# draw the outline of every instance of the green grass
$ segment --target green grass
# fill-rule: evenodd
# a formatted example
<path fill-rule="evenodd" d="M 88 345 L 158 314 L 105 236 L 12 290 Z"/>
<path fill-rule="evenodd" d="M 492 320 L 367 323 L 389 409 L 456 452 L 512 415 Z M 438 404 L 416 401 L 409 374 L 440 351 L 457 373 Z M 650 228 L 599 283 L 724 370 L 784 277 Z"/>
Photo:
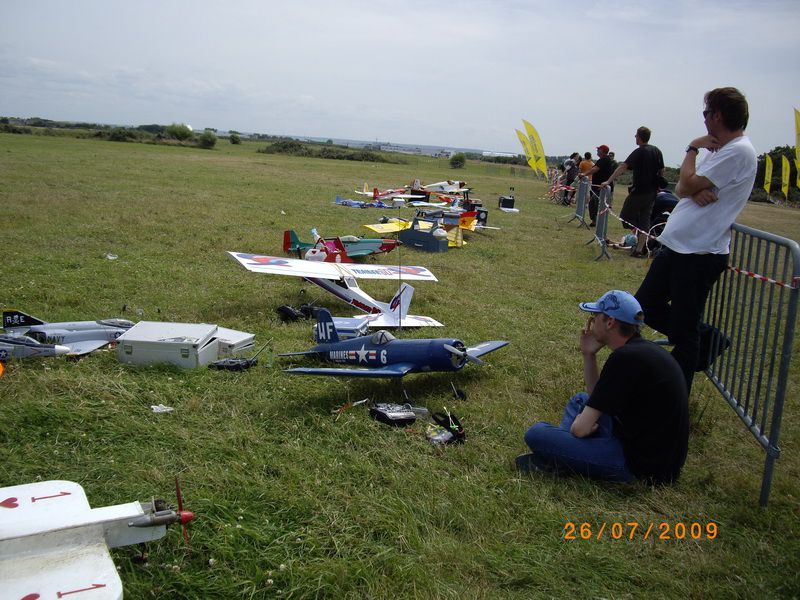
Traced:
<path fill-rule="evenodd" d="M 503 230 L 469 236 L 469 246 L 438 255 L 402 249 L 401 261 L 429 267 L 441 281 L 418 284 L 412 310 L 445 322 L 444 331 L 403 332 L 403 336 L 451 335 L 469 342 L 506 338 L 512 345 L 488 357 L 486 368 L 468 367 L 455 378 L 469 398 L 452 400 L 449 375 L 411 375 L 404 385 L 416 402 L 437 411 L 446 406 L 460 417 L 468 432 L 465 446 L 434 448 L 424 438 L 424 423 L 399 431 L 370 420 L 362 407 L 332 417 L 332 408 L 365 397 L 398 400 L 397 383 L 289 377 L 276 365 L 239 374 L 123 366 L 107 351 L 77 361 L 49 360 L 11 363 L 0 383 L 0 486 L 52 478 L 81 482 L 94 507 L 172 494 L 172 478 L 179 475 L 189 508 L 199 515 L 191 527 L 192 552 L 185 549 L 177 529 L 150 547 L 150 565 L 133 564 L 134 548 L 114 550 L 128 598 L 708 598 L 796 598 L 800 584 L 798 365 L 795 359 L 782 429 L 782 450 L 768 508 L 757 507 L 764 453 L 706 380 L 695 382 L 689 458 L 680 481 L 675 487 L 618 486 L 544 476 L 518 476 L 512 467 L 514 457 L 525 449 L 521 435 L 533 421 L 558 419 L 566 399 L 583 386 L 576 339 L 585 319 L 575 305 L 613 287 L 635 291 L 648 265 L 612 251 L 613 260 L 595 262 L 596 246 L 584 245 L 591 235 L 567 222 L 567 210 L 543 200 L 544 183 L 510 175 L 510 168 L 469 163 L 463 171 L 451 171 L 446 161 L 409 156 L 405 165 L 360 163 L 257 154 L 255 142 L 234 146 L 221 140 L 214 151 L 55 137 L 1 135 L 0 140 L 1 308 L 17 308 L 51 321 L 112 317 L 213 323 L 257 333 L 257 345 L 272 338 L 276 352 L 300 350 L 312 345 L 310 323 L 281 324 L 274 310 L 278 305 L 312 300 L 344 316 L 352 312 L 320 290 L 292 279 L 248 273 L 226 257 L 225 250 L 280 253 L 283 229 L 294 228 L 305 238 L 315 225 L 323 235 L 360 233 L 383 212 L 335 207 L 332 200 L 364 185 L 384 187 L 420 180 L 465 179 L 490 208 L 515 185 L 519 215 L 491 211 L 489 223 Z M 720 534 L 713 540 L 615 540 L 563 540 L 565 522 L 601 523 L 717 522 Z M 800 238 L 800 212 L 768 205 L 749 205 L 739 221 L 795 239 Z M 392 282 L 367 282 L 364 289 L 383 301 L 397 289 Z M 174 406 L 170 414 L 152 414 L 150 404 Z M 619 238 L 623 229 L 614 222 L 608 237 Z M 394 252 L 378 262 L 397 262 Z"/>

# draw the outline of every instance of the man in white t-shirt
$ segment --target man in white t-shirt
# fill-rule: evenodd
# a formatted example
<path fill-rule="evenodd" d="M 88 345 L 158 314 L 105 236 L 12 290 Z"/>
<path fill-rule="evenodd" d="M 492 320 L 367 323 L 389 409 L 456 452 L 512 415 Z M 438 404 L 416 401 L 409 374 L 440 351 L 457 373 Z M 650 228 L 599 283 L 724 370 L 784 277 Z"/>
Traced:
<path fill-rule="evenodd" d="M 680 199 L 658 240 L 662 245 L 636 294 L 644 312 L 648 325 L 667 335 L 674 348 L 672 354 L 682 368 L 689 392 L 694 374 L 704 357 L 699 356 L 701 323 L 707 297 L 712 287 L 727 266 L 730 240 L 730 228 L 745 205 L 753 188 L 757 162 L 755 150 L 744 133 L 749 117 L 748 105 L 744 95 L 734 87 L 713 89 L 705 95 L 705 109 L 703 113 L 707 134 L 692 141 L 687 148 L 676 191 Z M 703 148 L 710 151 L 697 166 L 695 161 Z"/>

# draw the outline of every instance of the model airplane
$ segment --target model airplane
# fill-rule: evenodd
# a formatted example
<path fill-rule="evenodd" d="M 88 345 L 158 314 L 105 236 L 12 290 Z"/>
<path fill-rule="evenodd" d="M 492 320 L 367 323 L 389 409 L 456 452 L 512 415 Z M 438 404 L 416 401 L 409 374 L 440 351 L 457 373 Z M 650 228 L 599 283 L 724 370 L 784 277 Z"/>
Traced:
<path fill-rule="evenodd" d="M 123 595 L 121 579 L 109 553 L 110 548 L 153 541 L 165 536 L 167 524 L 180 523 L 184 528 L 184 537 L 188 540 L 186 524 L 194 518 L 193 513 L 183 510 L 180 489 L 176 481 L 176 491 L 178 495 L 178 511 L 171 510 L 161 499 L 143 503 L 137 502 L 91 509 L 82 486 L 70 481 L 50 481 L 0 488 L 0 580 L 2 584 L 2 597 L 27 600 L 72 597 L 98 599 L 121 599 Z"/>
<path fill-rule="evenodd" d="M 367 377 L 402 377 L 410 373 L 459 371 L 468 362 L 483 364 L 479 357 L 507 345 L 508 341 L 489 341 L 467 349 L 461 340 L 449 338 L 399 340 L 387 331 L 380 330 L 369 337 L 360 337 L 341 341 L 338 336 L 329 311 L 320 310 L 314 336 L 319 343 L 308 351 L 280 354 L 280 356 L 310 356 L 340 364 L 351 365 L 358 368 L 335 367 L 319 368 L 293 368 L 284 370 L 290 373 L 313 375 Z"/>
<path fill-rule="evenodd" d="M 427 198 L 431 193 L 438 194 L 442 193 L 449 194 L 463 193 L 470 190 L 466 187 L 466 183 L 462 181 L 445 181 L 422 185 L 419 179 L 415 179 L 407 188 L 413 193 L 418 194 L 424 194 Z"/>
<path fill-rule="evenodd" d="M 363 257 L 375 254 L 390 252 L 400 245 L 400 241 L 393 239 L 377 239 L 363 238 L 350 235 L 331 238 L 323 238 L 319 236 L 316 229 L 312 229 L 311 232 L 315 239 L 315 243 L 301 242 L 294 230 L 285 230 L 284 235 L 283 248 L 285 253 L 296 254 L 299 258 L 303 257 L 309 260 L 322 260 L 326 262 L 353 262 L 353 258 Z"/>
<path fill-rule="evenodd" d="M 446 214 L 443 210 L 437 210 L 434 206 L 432 210 L 418 210 L 413 219 L 391 218 L 385 218 L 379 223 L 362 225 L 366 228 L 381 235 L 385 235 L 413 228 L 432 234 L 438 226 L 446 231 L 449 242 L 449 247 L 460 247 L 465 244 L 459 233 L 452 230 L 457 229 L 471 231 L 484 227 L 477 224 L 477 212 L 473 211 Z"/>
<path fill-rule="evenodd" d="M 20 311 L 3 311 L 2 318 L 3 327 L 6 333 L 11 336 L 27 336 L 43 344 L 56 344 L 62 346 L 66 346 L 69 350 L 67 354 L 76 356 L 83 355 L 107 345 L 115 340 L 135 324 L 131 321 L 117 318 L 94 321 L 85 321 L 48 323 Z"/>
<path fill-rule="evenodd" d="M 420 200 L 424 200 L 429 197 L 423 193 L 409 193 L 405 187 L 401 188 L 392 188 L 380 191 L 376 186 L 370 191 L 366 183 L 365 184 L 362 190 L 354 190 L 356 193 L 372 197 L 373 201 L 384 201 L 396 199 L 400 199 L 404 200 L 409 199 Z"/>
<path fill-rule="evenodd" d="M 6 335 L 0 334 L 0 361 L 7 361 L 13 358 L 20 359 L 34 357 L 49 357 L 68 354 L 70 350 L 68 346 L 53 344 L 44 344 L 32 338 L 22 335 Z"/>
<path fill-rule="evenodd" d="M 302 260 L 235 252 L 226 253 L 247 270 L 255 272 L 301 277 L 329 292 L 341 300 L 368 314 L 371 327 L 406 327 L 443 326 L 439 322 L 429 317 L 410 315 L 407 312 L 415 289 L 410 285 L 403 283 L 396 294 L 388 304 L 377 301 L 361 290 L 356 282 L 357 278 L 372 279 L 438 281 L 427 268 L 415 266 L 369 265 L 355 264 L 346 265 L 333 263 Z"/>
<path fill-rule="evenodd" d="M 337 195 L 335 199 L 335 204 L 337 205 L 358 208 L 372 208 L 393 209 L 397 209 L 401 207 L 385 203 L 383 201 L 379 200 L 372 202 L 368 202 L 359 200 L 347 199 L 343 199 Z"/>

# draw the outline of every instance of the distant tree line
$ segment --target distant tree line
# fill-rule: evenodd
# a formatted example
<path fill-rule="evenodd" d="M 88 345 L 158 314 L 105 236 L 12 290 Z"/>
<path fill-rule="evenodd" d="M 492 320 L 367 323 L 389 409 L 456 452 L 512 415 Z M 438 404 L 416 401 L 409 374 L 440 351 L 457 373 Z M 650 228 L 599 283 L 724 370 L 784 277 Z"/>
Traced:
<path fill-rule="evenodd" d="M 267 154 L 281 154 L 306 157 L 367 162 L 405 164 L 403 160 L 394 157 L 390 157 L 382 153 L 360 149 L 351 149 L 326 143 L 307 142 L 303 143 L 293 139 L 284 138 L 276 141 L 262 148 L 257 149 L 257 152 Z"/>
<path fill-rule="evenodd" d="M 135 127 L 121 127 L 91 123 L 54 121 L 37 117 L 22 119 L 7 117 L 0 117 L 0 132 L 16 134 L 49 135 L 66 134 L 81 138 L 90 138 L 120 142 L 179 144 L 209 149 L 213 148 L 217 141 L 216 130 L 208 128 L 198 135 L 185 124 L 160 125 L 156 124 L 142 125 Z"/>

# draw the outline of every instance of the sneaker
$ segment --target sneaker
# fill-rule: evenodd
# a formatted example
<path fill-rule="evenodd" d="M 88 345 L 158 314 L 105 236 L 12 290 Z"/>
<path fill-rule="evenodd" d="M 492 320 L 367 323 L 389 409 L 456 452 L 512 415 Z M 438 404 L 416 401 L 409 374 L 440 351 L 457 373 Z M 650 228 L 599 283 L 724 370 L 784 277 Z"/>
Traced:
<path fill-rule="evenodd" d="M 630 253 L 630 256 L 636 258 L 645 258 L 649 255 L 645 252 L 640 252 L 634 248 Z"/>

